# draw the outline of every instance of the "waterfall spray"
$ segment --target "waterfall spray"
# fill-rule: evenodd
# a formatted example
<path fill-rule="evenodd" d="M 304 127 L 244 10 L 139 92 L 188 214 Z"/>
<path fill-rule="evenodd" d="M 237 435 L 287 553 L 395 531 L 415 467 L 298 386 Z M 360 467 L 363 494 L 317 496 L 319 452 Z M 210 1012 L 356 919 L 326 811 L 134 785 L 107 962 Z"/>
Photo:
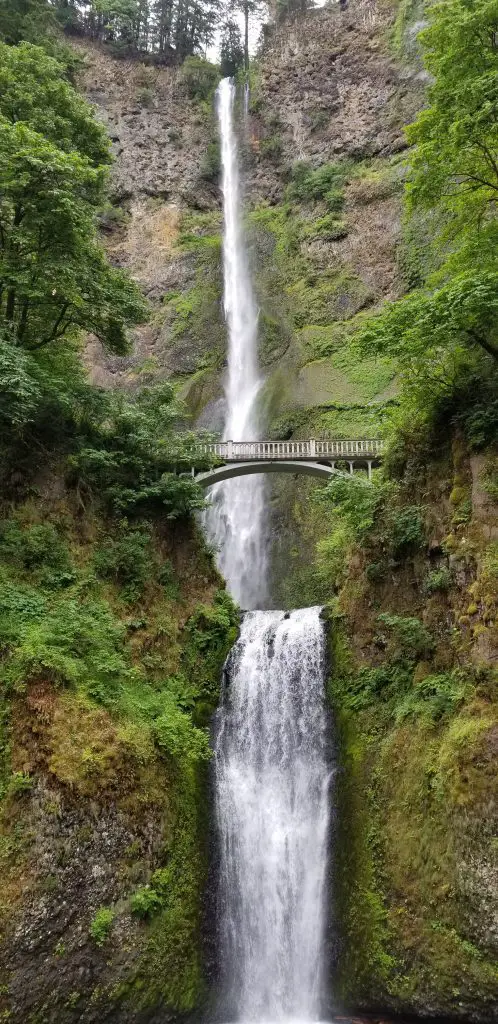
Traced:
<path fill-rule="evenodd" d="M 217 107 L 221 145 L 223 210 L 224 216 L 223 259 L 224 283 L 224 305 L 228 331 L 228 370 L 225 388 L 226 404 L 224 439 L 238 441 L 258 440 L 257 404 L 262 382 L 259 372 L 257 355 L 258 333 L 258 313 L 253 294 L 245 245 L 240 198 L 240 180 L 238 150 L 234 121 L 235 86 L 230 79 L 224 79 L 217 89 Z M 236 601 L 244 608 L 262 607 L 266 604 L 267 581 L 264 478 L 259 476 L 248 478 L 236 478 L 218 485 L 211 492 L 211 506 L 204 518 L 208 536 L 218 550 L 218 564 Z"/>

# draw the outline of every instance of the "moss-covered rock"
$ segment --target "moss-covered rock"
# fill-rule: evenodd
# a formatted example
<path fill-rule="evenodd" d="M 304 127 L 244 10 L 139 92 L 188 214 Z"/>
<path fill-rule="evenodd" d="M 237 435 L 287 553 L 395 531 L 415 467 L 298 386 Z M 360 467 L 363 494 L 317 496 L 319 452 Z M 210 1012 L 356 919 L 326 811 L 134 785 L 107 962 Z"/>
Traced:
<path fill-rule="evenodd" d="M 331 648 L 329 694 L 336 718 L 340 766 L 336 782 L 337 814 L 334 916 L 341 940 L 332 986 L 344 1006 L 482 1021 L 493 1021 L 498 1008 L 497 934 L 493 908 L 497 899 L 495 831 L 498 823 L 494 761 L 498 736 L 498 682 L 489 611 L 484 601 L 467 605 L 466 594 L 481 594 L 481 581 L 493 563 L 493 543 L 487 537 L 497 511 L 476 501 L 467 516 L 454 525 L 454 481 L 457 476 L 468 495 L 469 454 L 458 437 L 446 459 L 406 477 L 383 510 L 380 504 L 351 556 L 329 627 Z M 444 553 L 437 538 L 453 525 L 453 551 L 467 552 L 460 562 Z M 415 509 L 424 530 L 414 534 Z M 421 494 L 425 505 L 410 504 Z M 480 647 L 479 636 L 486 634 L 488 640 Z"/>
<path fill-rule="evenodd" d="M 2 1019 L 14 1022 L 133 1021 L 167 1019 L 201 1005 L 206 989 L 201 950 L 202 898 L 207 878 L 206 809 L 209 746 L 206 726 L 217 703 L 223 662 L 236 636 L 238 617 L 194 525 L 106 521 L 96 507 L 82 512 L 71 490 L 59 497 L 6 510 L 0 529 L 0 659 L 4 684 L 1 707 L 0 856 L 2 867 L 0 967 Z M 136 891 L 155 893 L 147 914 L 136 915 Z"/>

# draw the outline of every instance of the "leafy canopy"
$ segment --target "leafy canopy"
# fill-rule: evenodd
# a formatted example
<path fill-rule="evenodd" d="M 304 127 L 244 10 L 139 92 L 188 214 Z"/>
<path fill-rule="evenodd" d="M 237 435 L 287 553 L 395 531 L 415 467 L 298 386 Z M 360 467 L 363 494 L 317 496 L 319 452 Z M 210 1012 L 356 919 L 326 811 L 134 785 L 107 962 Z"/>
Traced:
<path fill-rule="evenodd" d="M 409 142 L 415 147 L 411 156 L 412 174 L 408 195 L 412 204 L 430 206 L 442 201 L 452 217 L 463 211 L 467 221 L 470 215 L 480 217 L 485 213 L 489 204 L 496 201 L 498 193 L 498 5 L 496 0 L 444 0 L 428 7 L 429 27 L 419 35 L 424 51 L 424 62 L 434 80 L 429 90 L 429 106 L 407 130 Z"/>
<path fill-rule="evenodd" d="M 432 77 L 428 106 L 406 131 L 411 146 L 406 197 L 407 225 L 416 264 L 422 251 L 425 270 L 418 266 L 415 289 L 398 301 L 386 304 L 379 315 L 367 318 L 356 338 L 363 353 L 398 356 L 402 375 L 402 408 L 394 431 L 398 433 L 410 424 L 433 426 L 447 418 L 462 417 L 462 401 L 475 408 L 481 386 L 484 404 L 495 401 L 498 352 L 498 227 L 496 217 L 498 181 L 498 0 L 446 0 L 428 6 L 428 27 L 420 34 L 426 67 Z M 416 243 L 417 225 L 431 226 L 432 240 Z"/>
<path fill-rule="evenodd" d="M 103 128 L 96 123 L 88 106 L 63 78 L 63 67 L 38 47 L 27 44 L 12 48 L 0 44 L 0 309 L 4 337 L 13 344 L 32 350 L 71 336 L 79 329 L 94 333 L 111 351 L 127 351 L 126 327 L 144 320 L 146 307 L 138 289 L 123 272 L 111 267 L 96 237 L 95 218 L 104 198 L 109 148 Z"/>

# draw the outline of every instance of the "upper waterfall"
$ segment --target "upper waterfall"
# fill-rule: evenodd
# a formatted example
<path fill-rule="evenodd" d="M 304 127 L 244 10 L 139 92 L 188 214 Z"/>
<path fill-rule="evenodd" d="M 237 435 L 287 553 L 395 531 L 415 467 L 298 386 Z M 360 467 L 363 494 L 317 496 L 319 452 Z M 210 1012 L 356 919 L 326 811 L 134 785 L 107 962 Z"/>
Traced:
<path fill-rule="evenodd" d="M 225 385 L 226 407 L 224 438 L 236 441 L 258 439 L 259 431 L 257 408 L 262 381 L 258 366 L 258 312 L 253 292 L 246 248 L 242 213 L 239 156 L 235 123 L 236 85 L 229 79 L 223 79 L 217 89 L 217 108 L 221 148 L 223 209 L 224 219 L 223 250 L 224 304 L 228 333 L 227 374 Z M 235 479 L 218 485 L 211 494 L 212 504 L 205 516 L 206 529 L 218 552 L 218 564 L 236 601 L 244 608 L 264 607 L 267 600 L 266 546 L 264 480 L 257 476 L 251 479 Z"/>

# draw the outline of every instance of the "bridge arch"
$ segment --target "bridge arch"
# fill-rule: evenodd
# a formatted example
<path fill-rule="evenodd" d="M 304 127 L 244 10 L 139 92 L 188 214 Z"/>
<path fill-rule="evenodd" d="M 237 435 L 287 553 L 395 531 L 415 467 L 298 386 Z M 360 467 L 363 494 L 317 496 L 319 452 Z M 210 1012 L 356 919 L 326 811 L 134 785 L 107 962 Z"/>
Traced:
<path fill-rule="evenodd" d="M 269 460 L 248 461 L 238 463 L 232 462 L 195 475 L 195 479 L 204 489 L 220 482 L 236 477 L 255 474 L 281 472 L 294 474 L 298 473 L 313 476 L 326 480 L 335 475 L 344 475 L 330 465 L 314 462 L 286 460 Z"/>

